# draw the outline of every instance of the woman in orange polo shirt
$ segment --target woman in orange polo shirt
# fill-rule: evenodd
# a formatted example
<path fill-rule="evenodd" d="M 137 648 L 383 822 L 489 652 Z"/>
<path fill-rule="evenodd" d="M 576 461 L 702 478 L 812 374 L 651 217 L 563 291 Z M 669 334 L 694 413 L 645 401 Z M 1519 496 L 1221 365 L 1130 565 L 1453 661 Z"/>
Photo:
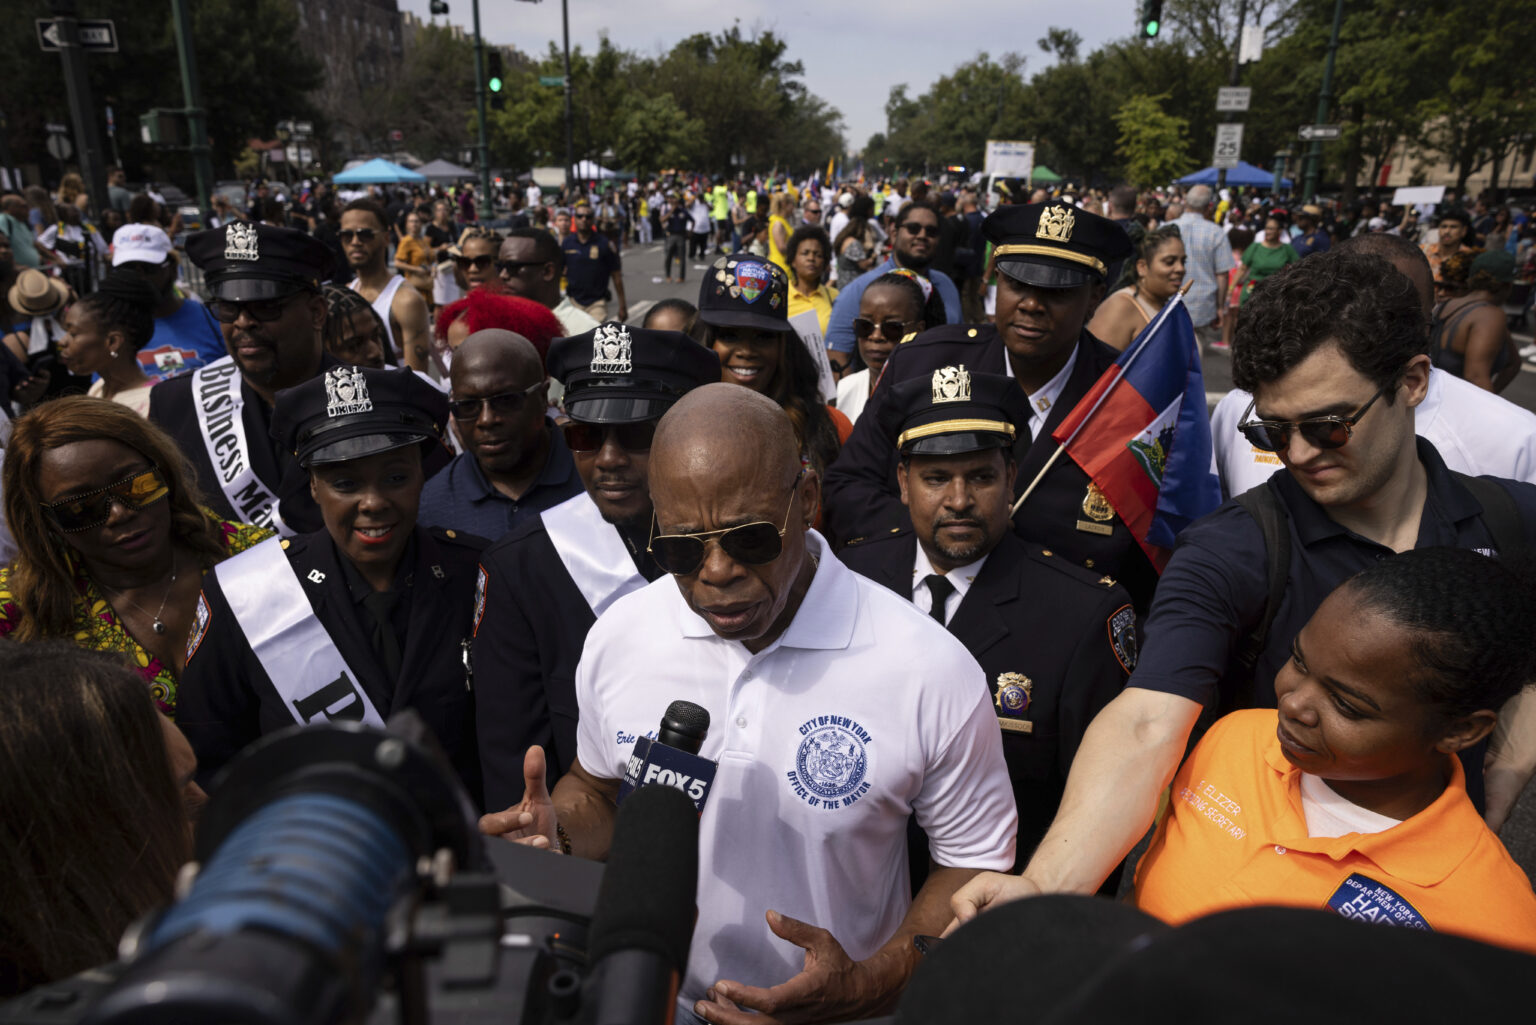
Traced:
<path fill-rule="evenodd" d="M 1246 710 L 1225 717 L 1210 730 L 1175 776 L 1169 809 L 1137 871 L 1136 904 L 1172 924 L 1229 908 L 1265 904 L 1329 909 L 1345 917 L 1456 934 L 1536 954 L 1536 898 L 1528 879 L 1471 805 L 1457 753 L 1488 736 L 1504 703 L 1536 675 L 1536 654 L 1529 642 L 1529 624 L 1536 619 L 1536 592 L 1502 561 L 1467 550 L 1421 548 L 1385 560 L 1337 587 L 1296 637 L 1292 658 L 1275 678 L 1278 710 Z"/>

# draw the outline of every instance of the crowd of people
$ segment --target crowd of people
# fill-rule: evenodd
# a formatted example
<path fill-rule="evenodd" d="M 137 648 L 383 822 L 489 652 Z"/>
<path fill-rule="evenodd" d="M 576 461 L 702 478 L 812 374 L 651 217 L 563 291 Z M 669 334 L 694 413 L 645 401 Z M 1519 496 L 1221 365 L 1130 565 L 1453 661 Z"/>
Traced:
<path fill-rule="evenodd" d="M 1244 905 L 1280 904 L 1434 930 L 1536 955 L 1536 893 L 1497 835 L 1536 767 L 1529 558 L 1536 541 L 1536 415 L 1497 396 L 1521 364 L 1504 307 L 1532 261 L 1536 222 L 1510 207 L 1328 208 L 1225 190 L 1037 189 L 1005 182 L 996 205 L 969 183 L 743 180 L 680 173 L 641 183 L 510 188 L 485 212 L 473 191 L 255 186 L 243 211 L 226 199 L 191 233 L 155 197 L 122 189 L 122 224 L 94 215 L 76 182 L 0 201 L 4 416 L 0 677 L 13 711 L 0 726 L 0 993 L 13 994 L 109 960 L 127 923 L 170 898 L 207 790 L 248 744 L 281 728 L 340 719 L 377 725 L 410 708 L 428 724 L 494 841 L 604 859 L 627 759 L 674 699 L 703 706 L 717 778 L 700 822 L 698 922 L 678 1005 L 682 1021 L 848 1020 L 888 1011 L 924 954 L 917 944 L 1004 902 L 1043 893 L 1119 893 L 1169 924 Z M 1163 559 L 1053 435 L 1170 304 L 1187 310 L 1196 355 L 1230 351 L 1235 385 L 1211 413 L 1212 471 L 1226 500 L 1186 528 Z M 669 284 L 704 266 L 695 295 L 652 303 L 632 324 L 623 261 L 637 246 L 659 246 Z"/>

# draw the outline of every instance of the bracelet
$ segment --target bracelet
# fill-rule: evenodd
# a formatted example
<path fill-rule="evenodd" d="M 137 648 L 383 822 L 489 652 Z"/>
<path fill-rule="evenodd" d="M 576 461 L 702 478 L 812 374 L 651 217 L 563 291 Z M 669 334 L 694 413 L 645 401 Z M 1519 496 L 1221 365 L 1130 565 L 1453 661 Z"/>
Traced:
<path fill-rule="evenodd" d="M 565 855 L 571 855 L 572 851 L 572 846 L 571 839 L 563 824 L 557 823 L 556 828 L 557 837 L 561 853 Z"/>

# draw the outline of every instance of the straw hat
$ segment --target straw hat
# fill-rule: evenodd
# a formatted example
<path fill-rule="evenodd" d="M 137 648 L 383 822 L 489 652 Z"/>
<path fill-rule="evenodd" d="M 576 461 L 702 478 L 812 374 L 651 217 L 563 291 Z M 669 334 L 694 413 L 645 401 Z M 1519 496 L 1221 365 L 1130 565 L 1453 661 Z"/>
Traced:
<path fill-rule="evenodd" d="M 51 277 L 36 269 L 24 268 L 19 272 L 16 281 L 7 293 L 7 300 L 12 309 L 19 314 L 31 317 L 44 317 L 56 314 L 64 307 L 69 297 L 68 287 L 61 281 Z"/>

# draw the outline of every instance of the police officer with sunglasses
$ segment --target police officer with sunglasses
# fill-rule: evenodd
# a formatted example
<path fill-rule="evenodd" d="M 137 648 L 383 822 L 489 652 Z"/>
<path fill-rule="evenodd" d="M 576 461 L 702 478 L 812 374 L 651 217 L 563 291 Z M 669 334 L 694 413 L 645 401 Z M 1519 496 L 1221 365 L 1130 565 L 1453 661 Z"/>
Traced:
<path fill-rule="evenodd" d="M 1233 382 L 1253 395 L 1253 407 L 1240 428 L 1251 445 L 1274 452 L 1284 468 L 1264 484 L 1228 502 L 1184 532 L 1159 584 L 1145 629 L 1146 642 L 1125 690 L 1098 715 L 1078 751 L 1059 815 L 1021 877 L 982 876 L 955 899 L 962 919 L 994 902 L 1045 891 L 1092 892 L 1145 831 L 1204 711 L 1277 706 L 1274 681 L 1300 628 L 1339 583 L 1395 552 L 1433 546 L 1469 548 L 1495 556 L 1529 550 L 1536 542 L 1536 485 L 1451 472 L 1432 443 L 1415 434 L 1415 411 L 1427 394 L 1430 367 L 1425 314 L 1412 281 L 1378 256 L 1337 249 L 1311 256 L 1269 279 L 1244 308 L 1233 343 Z M 1482 811 L 1484 746 L 1462 752 L 1469 794 Z M 1489 794 L 1488 819 L 1499 822 L 1515 794 Z M 1342 694 L 1349 681 L 1324 680 L 1321 685 Z"/>
<path fill-rule="evenodd" d="M 483 554 L 479 582 L 482 611 L 475 631 L 474 657 L 481 682 L 477 694 L 477 720 L 488 807 L 499 809 L 516 804 L 523 797 L 525 752 L 535 745 L 542 749 L 549 787 L 569 769 L 576 756 L 577 709 L 573 680 L 586 638 L 596 618 L 620 597 L 661 576 L 663 570 L 646 546 L 652 521 L 648 470 L 650 444 L 660 418 L 686 391 L 720 379 L 719 357 L 680 332 L 635 329 L 612 322 L 582 335 L 556 341 L 547 357 L 550 374 L 566 388 L 560 430 L 585 490 L 525 520 Z"/>

